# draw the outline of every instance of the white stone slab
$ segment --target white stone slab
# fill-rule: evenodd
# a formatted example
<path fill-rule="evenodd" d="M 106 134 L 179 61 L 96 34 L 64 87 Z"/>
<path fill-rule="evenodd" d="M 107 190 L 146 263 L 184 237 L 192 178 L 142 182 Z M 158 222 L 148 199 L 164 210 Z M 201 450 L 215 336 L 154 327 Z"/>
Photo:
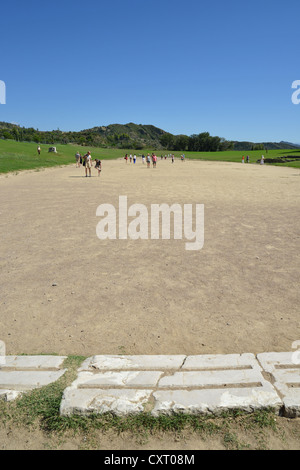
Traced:
<path fill-rule="evenodd" d="M 189 413 L 217 413 L 228 409 L 239 408 L 250 411 L 264 407 L 271 407 L 277 409 L 282 406 L 282 402 L 272 384 L 264 379 L 261 367 L 253 354 L 235 355 L 173 356 L 94 356 L 87 359 L 78 370 L 78 377 L 65 391 L 61 406 L 61 415 L 99 413 L 109 412 L 122 415 L 152 410 L 153 415 L 164 413 L 184 412 Z M 153 399 L 156 403 L 153 408 Z"/>
<path fill-rule="evenodd" d="M 187 369 L 192 370 L 219 369 L 225 369 L 248 368 L 257 368 L 261 369 L 254 355 L 255 354 L 246 353 L 244 354 L 212 355 L 201 355 L 187 356 L 187 357 L 182 367 L 182 371 Z"/>
<path fill-rule="evenodd" d="M 66 357 L 66 356 L 44 355 L 34 356 L 29 356 L 26 355 L 22 356 L 5 356 L 4 360 L 0 366 L 0 370 L 11 369 L 31 370 L 44 369 L 50 370 L 53 369 L 60 370 Z"/>
<path fill-rule="evenodd" d="M 78 373 L 78 378 L 74 381 L 73 386 L 77 386 L 79 388 L 97 388 L 117 386 L 118 387 L 132 387 L 130 388 L 143 387 L 150 388 L 156 387 L 159 379 L 163 373 L 158 371 L 111 371 L 94 373 L 86 371 L 83 371 Z"/>
<path fill-rule="evenodd" d="M 274 371 L 274 376 L 277 382 L 288 384 L 290 387 L 292 383 L 293 384 L 297 386 L 298 385 L 299 387 L 300 383 L 300 370 L 299 368 L 291 369 L 293 368 L 289 369 L 278 369 Z"/>
<path fill-rule="evenodd" d="M 218 386 L 220 387 L 228 385 L 234 385 L 238 386 L 244 384 L 261 384 L 264 380 L 261 374 L 255 370 L 251 369 L 246 369 L 242 370 L 236 369 L 238 370 L 193 371 L 179 372 L 163 377 L 159 382 L 158 387 L 160 388 L 164 387 L 175 388 L 200 387 L 204 387 L 208 388 L 214 386 Z"/>
<path fill-rule="evenodd" d="M 239 409 L 248 412 L 252 412 L 258 409 L 270 407 L 278 411 L 283 404 L 271 384 L 265 383 L 263 387 L 239 388 L 225 389 L 193 390 L 189 391 L 185 390 L 159 390 L 154 392 L 155 405 L 152 411 L 152 415 L 157 416 L 163 414 L 169 415 L 174 413 L 197 414 L 218 414 L 228 410 Z"/>
<path fill-rule="evenodd" d="M 68 416 L 75 414 L 87 415 L 92 413 L 101 414 L 109 412 L 119 416 L 144 412 L 144 407 L 148 402 L 152 393 L 151 390 L 121 389 L 108 389 L 104 390 L 94 389 L 74 389 L 71 387 L 65 390 L 61 404 L 60 413 L 63 416 Z"/>
<path fill-rule="evenodd" d="M 300 369 L 298 361 L 294 361 L 294 352 L 274 353 L 264 353 L 258 354 L 257 358 L 265 371 L 271 374 L 274 382 L 274 386 L 278 391 L 282 397 L 283 404 L 283 408 L 282 412 L 284 416 L 291 417 L 300 417 Z"/>
<path fill-rule="evenodd" d="M 176 369 L 180 368 L 186 357 L 185 355 L 137 355 L 133 356 L 115 355 L 96 355 L 85 360 L 79 370 L 133 370 L 131 369 L 140 370 L 144 369 L 149 370 Z"/>
<path fill-rule="evenodd" d="M 56 381 L 64 374 L 65 370 L 55 371 L 6 371 L 0 370 L 0 389 L 4 390 L 25 391 L 44 386 Z"/>
<path fill-rule="evenodd" d="M 257 358 L 264 370 L 268 372 L 273 373 L 276 369 L 277 367 L 288 366 L 294 367 L 296 365 L 293 361 L 293 352 L 270 352 L 266 353 L 261 353 L 257 355 Z"/>
<path fill-rule="evenodd" d="M 35 355 L 29 356 L 25 355 L 23 356 L 2 356 L 2 359 L 0 367 L 0 398 L 9 401 L 13 400 L 23 393 L 49 384 L 56 381 L 65 373 L 66 369 L 61 369 L 66 356 L 44 355 Z"/>

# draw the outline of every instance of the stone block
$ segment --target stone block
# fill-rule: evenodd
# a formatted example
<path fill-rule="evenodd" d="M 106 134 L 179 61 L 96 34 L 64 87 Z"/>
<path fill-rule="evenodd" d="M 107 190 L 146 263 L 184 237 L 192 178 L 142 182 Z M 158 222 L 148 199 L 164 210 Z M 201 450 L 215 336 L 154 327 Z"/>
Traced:
<path fill-rule="evenodd" d="M 162 374 L 162 372 L 156 371 L 109 371 L 96 373 L 85 371 L 80 371 L 78 377 L 72 384 L 78 388 L 92 388 L 115 387 L 123 387 L 134 388 L 138 387 L 145 388 L 153 388 L 157 386 L 158 381 Z"/>
<path fill-rule="evenodd" d="M 109 412 L 116 415 L 121 416 L 131 414 L 135 414 L 143 412 L 145 407 L 149 401 L 152 392 L 151 390 L 133 389 L 78 389 L 70 387 L 65 390 L 62 400 L 60 410 L 60 414 L 63 416 L 69 416 L 73 414 L 86 415 L 93 413 L 100 414 Z"/>
<path fill-rule="evenodd" d="M 34 356 L 25 356 L 2 356 L 2 359 L 0 369 L 0 398 L 9 401 L 13 400 L 25 392 L 48 385 L 56 381 L 65 373 L 66 369 L 61 369 L 66 356 L 52 356 L 48 355 Z"/>
<path fill-rule="evenodd" d="M 300 364 L 294 360 L 294 352 L 287 352 L 279 353 L 273 352 L 271 353 L 264 353 L 258 354 L 257 358 L 265 371 L 269 373 L 272 377 L 274 387 L 282 398 L 283 406 L 282 414 L 287 417 L 300 417 Z"/>
<path fill-rule="evenodd" d="M 158 390 L 153 393 L 155 404 L 151 414 L 157 416 L 163 414 L 171 415 L 175 413 L 194 414 L 213 414 L 217 415 L 225 411 L 239 409 L 248 412 L 252 412 L 259 409 L 271 407 L 278 412 L 282 404 L 280 399 L 271 384 L 266 383 L 261 387 L 251 387 L 223 389 L 167 390 Z"/>
<path fill-rule="evenodd" d="M 42 369 L 51 370 L 60 370 L 66 357 L 66 356 L 44 355 L 34 356 L 25 355 L 23 356 L 6 356 L 1 366 L 0 365 L 0 370 L 12 369 L 21 370 L 38 370 Z"/>
<path fill-rule="evenodd" d="M 57 371 L 19 371 L 21 370 L 13 371 L 6 371 L 0 370 L 0 389 L 4 389 L 18 391 L 26 391 L 41 387 L 42 387 L 56 381 L 64 374 L 65 370 Z"/>
<path fill-rule="evenodd" d="M 208 355 L 199 355 L 187 356 L 187 357 L 182 367 L 182 370 L 204 370 L 211 369 L 215 370 L 222 369 L 234 369 L 243 368 L 241 369 L 251 368 L 260 369 L 259 365 L 254 355 L 250 353 L 244 353 L 246 354 Z"/>
<path fill-rule="evenodd" d="M 260 386 L 264 380 L 260 373 L 251 369 L 247 370 L 224 370 L 194 371 L 176 372 L 172 375 L 165 376 L 159 381 L 158 388 L 186 388 L 191 387 L 195 388 L 200 387 L 205 387 L 207 388 L 217 386 L 221 387 L 239 385 L 256 385 Z"/>
<path fill-rule="evenodd" d="M 186 357 L 185 355 L 137 355 L 133 356 L 115 355 L 98 355 L 91 357 L 84 361 L 79 370 L 144 370 L 142 369 L 149 370 L 176 369 L 180 368 Z"/>

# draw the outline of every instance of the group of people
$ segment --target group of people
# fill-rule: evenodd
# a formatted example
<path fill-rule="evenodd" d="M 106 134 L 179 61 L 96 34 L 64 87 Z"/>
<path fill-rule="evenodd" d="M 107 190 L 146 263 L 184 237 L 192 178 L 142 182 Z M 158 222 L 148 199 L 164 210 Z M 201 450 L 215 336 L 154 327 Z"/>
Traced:
<path fill-rule="evenodd" d="M 151 161 L 155 169 L 157 161 L 157 157 L 155 153 L 153 153 L 150 157 L 150 153 L 148 153 L 146 157 L 144 154 L 141 156 L 143 165 L 144 164 L 146 163 L 148 168 L 151 166 Z M 135 164 L 137 160 L 137 156 L 134 154 L 135 155 L 130 154 L 129 157 L 126 153 L 124 158 L 127 164 L 129 160 L 129 162 Z M 161 155 L 161 160 L 166 159 L 171 157 L 171 162 L 174 163 L 175 157 L 172 153 L 168 155 L 164 155 L 166 156 Z M 185 155 L 181 155 L 181 161 L 185 161 Z"/>
<path fill-rule="evenodd" d="M 80 167 L 82 164 L 85 168 L 85 176 L 88 177 L 88 173 L 91 178 L 91 170 L 93 165 L 92 163 L 92 158 L 89 150 L 83 157 L 78 151 L 75 156 L 76 160 L 76 167 Z M 152 160 L 153 169 L 154 167 L 155 169 L 157 161 L 157 157 L 154 152 L 150 157 L 150 152 L 146 155 L 148 156 L 142 155 L 142 163 L 144 164 L 146 163 L 148 168 L 150 168 Z M 95 164 L 94 165 L 98 172 L 98 176 L 100 176 L 102 169 L 102 163 L 100 159 L 94 159 Z M 126 153 L 124 159 L 128 162 L 135 164 L 137 160 L 137 156 L 130 154 L 129 157 Z M 171 157 L 171 161 L 173 164 L 175 158 L 173 153 L 168 155 L 161 155 L 161 160 L 166 159 Z M 180 155 L 181 161 L 185 161 L 185 154 Z M 261 156 L 260 164 L 264 164 L 264 155 Z M 246 158 L 246 162 L 249 163 L 250 159 L 247 154 Z M 245 163 L 245 157 L 242 155 L 242 163 Z M 38 147 L 38 153 L 40 153 L 40 147 Z"/>
<path fill-rule="evenodd" d="M 264 155 L 262 155 L 260 161 L 261 166 L 263 163 L 264 165 Z M 250 163 L 250 160 L 249 155 L 247 155 L 246 160 L 247 163 Z M 242 156 L 242 163 L 245 163 L 245 158 L 246 157 Z"/>
<path fill-rule="evenodd" d="M 91 170 L 93 166 L 91 153 L 89 150 L 83 157 L 78 151 L 75 156 L 76 160 L 76 167 L 80 167 L 81 165 L 85 167 L 85 176 L 87 177 L 91 177 Z M 98 176 L 100 176 L 102 169 L 102 161 L 99 159 L 94 159 L 95 164 L 94 165 L 95 168 L 98 172 Z"/>

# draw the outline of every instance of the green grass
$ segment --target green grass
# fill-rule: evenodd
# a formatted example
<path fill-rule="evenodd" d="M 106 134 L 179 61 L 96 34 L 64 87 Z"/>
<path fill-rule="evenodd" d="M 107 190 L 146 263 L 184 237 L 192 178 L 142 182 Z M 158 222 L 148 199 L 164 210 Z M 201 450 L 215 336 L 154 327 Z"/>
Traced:
<path fill-rule="evenodd" d="M 11 140 L 0 140 L 0 173 L 16 172 L 16 171 L 36 169 L 73 164 L 75 163 L 75 153 L 79 150 L 81 154 L 86 153 L 89 149 L 86 147 L 75 146 L 70 144 L 64 145 L 55 145 L 58 153 L 49 153 L 48 150 L 51 145 L 41 145 L 41 155 L 38 155 L 37 150 L 37 143 L 18 142 Z M 115 159 L 123 156 L 123 152 L 110 149 L 91 148 L 92 156 L 94 158 L 99 157 L 102 159 Z"/>
<path fill-rule="evenodd" d="M 11 140 L 0 140 L 0 173 L 17 172 L 23 170 L 39 169 L 56 166 L 61 166 L 75 163 L 75 154 L 78 149 L 83 155 L 89 149 L 86 147 L 82 147 L 69 144 L 64 145 L 56 144 L 57 154 L 48 153 L 48 149 L 51 145 L 41 145 L 41 156 L 37 152 L 37 143 L 18 142 Z M 284 150 L 269 150 L 268 153 L 261 151 L 251 151 L 247 152 L 237 151 L 213 152 L 185 152 L 186 159 L 193 159 L 210 161 L 241 162 L 243 156 L 249 155 L 250 159 L 250 163 L 256 163 L 263 152 L 265 158 L 274 158 L 284 156 L 292 157 L 299 156 L 298 160 L 285 163 L 273 163 L 282 166 L 288 166 L 300 168 L 300 151 Z M 155 149 L 133 150 L 90 148 L 93 158 L 110 159 L 115 159 L 124 157 L 125 153 L 138 155 L 150 153 Z M 165 151 L 157 150 L 158 157 L 170 153 L 169 151 Z M 174 152 L 175 157 L 180 157 L 182 152 Z"/>
<path fill-rule="evenodd" d="M 271 164 L 278 166 L 285 166 L 289 167 L 300 168 L 300 151 L 293 151 L 289 149 L 287 150 L 269 150 L 268 152 L 260 150 L 258 151 L 235 151 L 213 152 L 185 152 L 186 158 L 193 159 L 212 161 L 235 162 L 240 163 L 242 162 L 242 158 L 244 155 L 246 163 L 246 156 L 249 154 L 250 164 L 257 164 L 258 160 L 260 160 L 262 154 L 266 159 L 276 159 L 282 157 L 289 157 L 286 159 L 291 161 L 282 162 L 278 163 L 276 162 L 272 163 L 266 162 L 267 165 Z"/>

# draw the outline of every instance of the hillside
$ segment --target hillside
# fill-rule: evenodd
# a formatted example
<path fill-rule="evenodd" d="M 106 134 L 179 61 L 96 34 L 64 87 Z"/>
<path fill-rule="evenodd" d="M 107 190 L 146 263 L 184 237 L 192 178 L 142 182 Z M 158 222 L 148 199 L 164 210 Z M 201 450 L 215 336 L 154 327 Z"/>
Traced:
<path fill-rule="evenodd" d="M 152 125 L 146 125 L 130 123 L 124 125 L 118 124 L 113 124 L 106 126 L 100 126 L 76 132 L 69 131 L 65 132 L 59 130 L 45 131 L 39 131 L 38 129 L 22 127 L 18 125 L 4 122 L 0 122 L 0 138 L 17 140 L 18 141 L 28 141 L 48 144 L 61 143 L 63 144 L 72 143 L 89 146 L 108 148 L 121 148 L 126 149 L 131 148 L 140 149 L 145 148 L 162 149 L 161 138 L 166 132 Z"/>
<path fill-rule="evenodd" d="M 299 145 L 286 142 L 267 142 L 259 143 L 244 141 L 229 141 L 217 136 L 211 136 L 207 131 L 189 136 L 185 135 L 174 135 L 152 125 L 137 124 L 133 123 L 121 124 L 113 124 L 106 126 L 99 126 L 76 132 L 69 131 L 65 132 L 58 129 L 50 131 L 39 131 L 38 129 L 22 127 L 16 124 L 0 122 L 0 138 L 21 141 L 34 142 L 42 144 L 65 144 L 70 143 L 84 146 L 123 149 L 133 149 L 140 150 L 144 148 L 156 150 L 164 149 L 174 151 L 207 151 L 212 152 L 230 150 L 245 151 L 265 149 L 271 150 L 282 149 L 299 149 Z"/>
<path fill-rule="evenodd" d="M 249 151 L 255 149 L 259 149 L 260 146 L 263 149 L 273 150 L 290 149 L 296 149 L 300 148 L 300 146 L 296 144 L 291 143 L 282 141 L 277 143 L 275 142 L 265 142 L 259 143 L 244 141 L 234 141 L 233 144 L 233 148 L 234 150 L 243 151 Z"/>
<path fill-rule="evenodd" d="M 158 149 L 162 148 L 160 139 L 166 132 L 152 125 L 148 125 L 129 123 L 124 125 L 118 124 L 113 124 L 106 126 L 101 126 L 81 131 L 83 134 L 87 134 L 91 133 L 95 136 L 97 136 L 107 145 L 115 146 L 121 148 L 131 148 L 131 147 L 139 149 L 146 147 L 153 147 Z"/>

